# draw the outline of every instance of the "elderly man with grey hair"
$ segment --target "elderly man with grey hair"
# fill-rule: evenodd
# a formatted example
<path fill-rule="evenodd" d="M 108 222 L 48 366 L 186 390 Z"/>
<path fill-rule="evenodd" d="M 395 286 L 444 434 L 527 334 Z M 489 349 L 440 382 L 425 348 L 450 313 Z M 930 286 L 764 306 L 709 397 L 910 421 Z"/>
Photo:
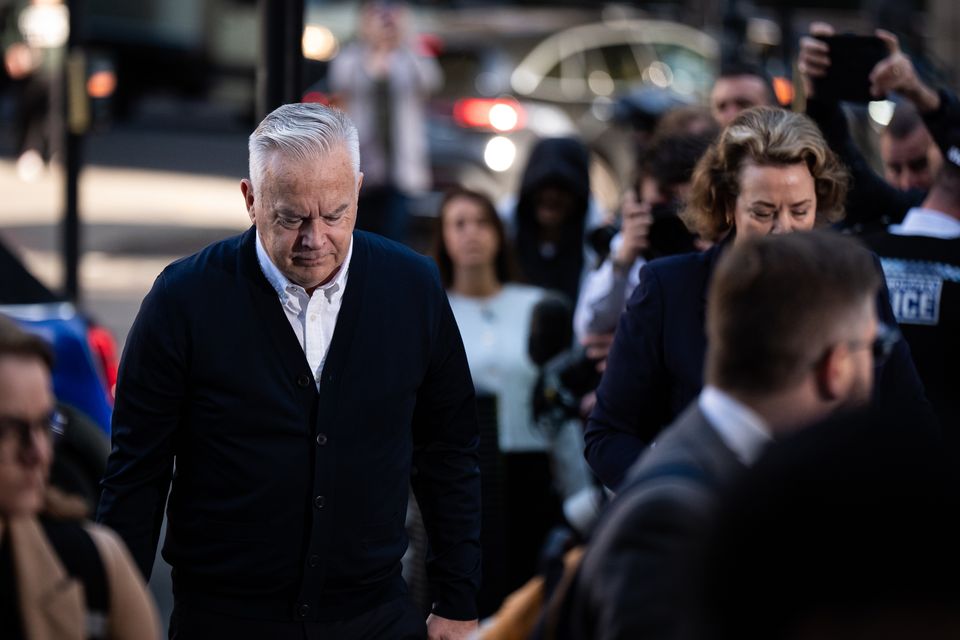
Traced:
<path fill-rule="evenodd" d="M 149 577 L 171 480 L 164 556 L 172 566 L 175 598 L 171 638 L 463 638 L 476 628 L 475 594 L 478 586 L 480 502 L 474 393 L 460 337 L 433 263 L 398 244 L 354 229 L 361 182 L 356 128 L 342 112 L 317 105 L 286 105 L 269 114 L 250 137 L 250 175 L 240 186 L 253 227 L 166 267 L 145 299 L 130 334 L 122 361 L 113 424 L 113 442 L 98 517 L 121 533 L 144 574 Z M 428 567 L 433 603 L 428 619 L 408 599 L 399 564 L 406 545 L 404 518 L 411 483 L 423 514 L 430 540 Z"/>

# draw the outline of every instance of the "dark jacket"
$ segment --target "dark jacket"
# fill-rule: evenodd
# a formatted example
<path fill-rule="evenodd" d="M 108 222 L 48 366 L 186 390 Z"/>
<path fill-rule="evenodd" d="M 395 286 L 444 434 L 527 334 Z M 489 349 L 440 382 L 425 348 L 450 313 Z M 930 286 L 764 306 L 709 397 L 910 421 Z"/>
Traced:
<path fill-rule="evenodd" d="M 174 589 L 178 602 L 224 614 L 268 620 L 324 620 L 358 615 L 404 592 L 399 563 L 406 547 L 404 521 L 411 478 L 428 529 L 433 555 L 428 570 L 439 616 L 461 619 L 474 618 L 479 566 L 479 484 L 474 390 L 459 334 L 433 263 L 394 242 L 356 231 L 349 278 L 318 392 L 304 354 L 272 288 L 260 270 L 255 253 L 255 228 L 167 266 L 146 298 L 129 336 L 121 366 L 113 424 L 113 441 L 98 517 L 123 536 L 145 576 L 149 576 L 175 460 L 164 556 L 174 568 Z"/>
<path fill-rule="evenodd" d="M 577 299 L 584 262 L 584 233 L 590 193 L 588 151 L 582 142 L 572 138 L 551 138 L 540 141 L 532 150 L 523 175 L 515 215 L 517 254 L 523 274 L 530 283 L 544 288 L 562 291 L 572 303 Z M 557 187 L 569 194 L 572 202 L 572 214 L 564 223 L 560 241 L 551 255 L 542 252 L 539 234 L 541 226 L 536 218 L 536 195 L 543 187 Z"/>
<path fill-rule="evenodd" d="M 626 472 L 649 442 L 695 398 L 703 386 L 703 372 L 707 345 L 705 331 L 706 300 L 710 279 L 726 241 L 703 253 L 692 253 L 655 260 L 645 265 L 640 274 L 640 280 L 621 317 L 597 394 L 597 401 L 585 430 L 585 455 L 592 469 L 607 487 L 617 488 Z M 873 401 L 914 408 L 919 422 L 936 424 L 905 342 L 900 340 L 888 361 L 876 371 Z M 878 320 L 895 326 L 885 284 L 877 299 Z"/>
<path fill-rule="evenodd" d="M 594 532 L 571 586 L 556 635 L 557 639 L 602 640 L 679 637 L 683 620 L 689 616 L 686 579 L 691 552 L 710 523 L 719 494 L 746 468 L 723 442 L 698 407 L 694 404 L 658 437 L 656 446 L 650 449 L 631 470 L 629 478 L 608 508 Z"/>

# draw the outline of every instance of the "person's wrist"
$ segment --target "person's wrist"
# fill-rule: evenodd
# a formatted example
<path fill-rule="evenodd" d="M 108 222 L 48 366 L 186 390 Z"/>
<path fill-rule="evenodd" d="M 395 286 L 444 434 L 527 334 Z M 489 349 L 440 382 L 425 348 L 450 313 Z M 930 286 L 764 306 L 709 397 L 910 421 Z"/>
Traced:
<path fill-rule="evenodd" d="M 619 275 L 626 275 L 635 260 L 635 258 L 631 255 L 624 255 L 623 252 L 617 252 L 611 256 L 611 265 L 615 273 Z"/>
<path fill-rule="evenodd" d="M 938 110 L 941 102 L 939 93 L 926 85 L 918 82 L 918 86 L 906 96 L 913 102 L 920 113 L 931 113 Z"/>

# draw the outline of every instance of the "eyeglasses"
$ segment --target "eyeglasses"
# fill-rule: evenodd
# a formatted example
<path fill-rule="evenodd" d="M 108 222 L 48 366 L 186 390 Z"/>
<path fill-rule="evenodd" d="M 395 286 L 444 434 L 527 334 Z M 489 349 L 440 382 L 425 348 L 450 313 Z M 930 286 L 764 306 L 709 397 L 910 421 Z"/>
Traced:
<path fill-rule="evenodd" d="M 11 416 L 0 416 L 0 442 L 5 442 L 12 439 L 16 439 L 21 448 L 25 449 L 31 446 L 34 434 L 39 433 L 48 434 L 56 440 L 63 436 L 65 427 L 67 422 L 65 416 L 58 411 L 54 411 L 47 417 L 31 421 Z"/>
<path fill-rule="evenodd" d="M 880 366 L 888 360 L 895 346 L 902 336 L 896 326 L 889 325 L 879 322 L 875 339 L 869 343 L 854 341 L 848 344 L 853 349 L 869 347 L 871 350 L 875 367 Z"/>

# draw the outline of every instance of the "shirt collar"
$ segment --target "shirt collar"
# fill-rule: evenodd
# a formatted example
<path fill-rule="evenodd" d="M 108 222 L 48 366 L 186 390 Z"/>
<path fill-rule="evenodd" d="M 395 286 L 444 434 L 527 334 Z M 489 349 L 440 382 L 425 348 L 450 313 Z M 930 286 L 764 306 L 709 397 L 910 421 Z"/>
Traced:
<path fill-rule="evenodd" d="M 256 250 L 258 262 L 265 277 L 277 293 L 282 304 L 287 305 L 292 303 L 293 298 L 309 298 L 304 288 L 290 281 L 273 262 L 267 253 L 258 232 L 256 232 Z M 342 296 L 352 256 L 353 246 L 353 238 L 351 234 L 348 253 L 337 274 L 331 281 L 317 288 L 317 291 L 322 291 L 329 302 L 338 296 Z M 300 306 L 298 300 L 296 307 Z"/>
<path fill-rule="evenodd" d="M 888 230 L 892 235 L 908 236 L 925 236 L 943 239 L 954 239 L 960 237 L 960 221 L 945 213 L 936 210 L 919 207 L 915 207 L 908 211 L 902 223 L 891 225 Z"/>
<path fill-rule="evenodd" d="M 728 394 L 715 387 L 709 385 L 704 387 L 698 399 L 699 408 L 722 440 L 745 465 L 750 465 L 757 459 L 765 446 L 772 440 L 769 430 L 761 417 L 751 409 Z"/>

